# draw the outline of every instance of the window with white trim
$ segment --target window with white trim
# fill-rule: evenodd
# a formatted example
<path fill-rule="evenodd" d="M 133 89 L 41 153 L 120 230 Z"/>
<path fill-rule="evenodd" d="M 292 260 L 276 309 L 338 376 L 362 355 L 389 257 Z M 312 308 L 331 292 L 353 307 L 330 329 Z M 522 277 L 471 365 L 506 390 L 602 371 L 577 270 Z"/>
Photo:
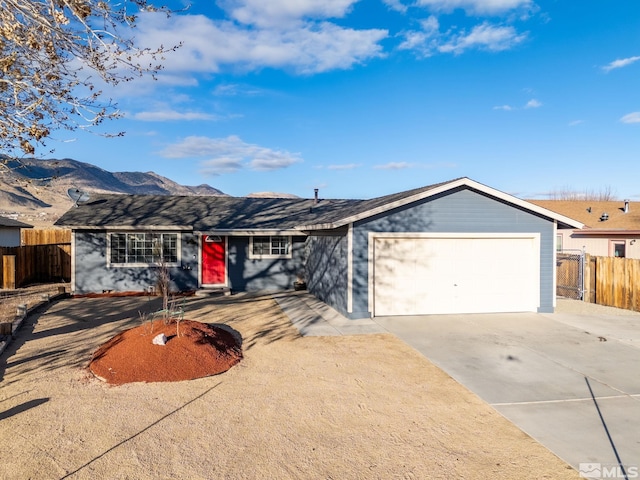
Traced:
<path fill-rule="evenodd" d="M 287 236 L 254 236 L 250 238 L 249 254 L 249 258 L 255 259 L 266 258 L 291 258 L 291 237 Z"/>
<path fill-rule="evenodd" d="M 167 266 L 174 266 L 179 264 L 179 242 L 177 233 L 164 233 L 137 232 L 133 233 L 110 233 L 108 236 L 108 264 L 114 266 L 150 266 L 159 265 L 164 262 Z"/>
<path fill-rule="evenodd" d="M 556 239 L 556 251 L 558 252 L 562 252 L 563 248 L 563 235 L 561 234 L 557 234 Z"/>
<path fill-rule="evenodd" d="M 610 243 L 611 256 L 622 258 L 626 257 L 626 240 L 611 240 Z"/>

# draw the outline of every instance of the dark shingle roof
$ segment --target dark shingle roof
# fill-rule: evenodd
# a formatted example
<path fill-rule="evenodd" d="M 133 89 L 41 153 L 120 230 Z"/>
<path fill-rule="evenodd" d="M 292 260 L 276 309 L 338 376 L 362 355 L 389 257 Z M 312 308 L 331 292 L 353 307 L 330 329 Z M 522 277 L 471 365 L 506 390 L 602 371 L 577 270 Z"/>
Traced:
<path fill-rule="evenodd" d="M 326 214 L 316 219 L 315 224 L 344 224 L 346 220 L 365 214 L 369 212 L 374 212 L 378 209 L 389 207 L 399 202 L 402 203 L 413 197 L 421 196 L 427 192 L 436 188 L 462 179 L 456 179 L 450 181 L 431 185 L 383 196 L 365 200 L 356 201 L 348 205 L 347 208 L 328 209 Z"/>
<path fill-rule="evenodd" d="M 33 228 L 33 226 L 13 219 L 1 216 L 0 217 L 0 227 L 4 227 L 25 228 Z"/>
<path fill-rule="evenodd" d="M 217 196 L 172 196 L 150 195 L 93 195 L 91 200 L 69 210 L 57 221 L 56 225 L 72 227 L 177 227 L 181 226 L 201 231 L 212 230 L 293 229 L 300 225 L 314 223 L 319 219 L 336 210 L 348 209 L 361 200 L 320 200 L 318 204 L 308 199 L 268 198 L 252 198 Z"/>
<path fill-rule="evenodd" d="M 310 199 L 288 198 L 254 198 L 218 196 L 109 195 L 93 194 L 90 200 L 70 209 L 55 224 L 60 226 L 80 228 L 181 228 L 202 231 L 222 230 L 227 231 L 333 229 L 428 197 L 432 195 L 460 188 L 471 188 L 501 198 L 522 208 L 533 209 L 542 214 L 579 229 L 581 224 L 473 181 L 465 177 L 449 181 L 367 200 L 321 200 L 317 203 Z"/>

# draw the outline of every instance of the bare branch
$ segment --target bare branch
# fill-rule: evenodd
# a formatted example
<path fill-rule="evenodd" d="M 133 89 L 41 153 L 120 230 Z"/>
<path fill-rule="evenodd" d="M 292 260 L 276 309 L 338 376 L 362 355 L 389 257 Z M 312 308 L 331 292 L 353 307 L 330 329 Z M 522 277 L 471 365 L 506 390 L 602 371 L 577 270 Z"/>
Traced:
<path fill-rule="evenodd" d="M 96 87 L 99 82 L 112 86 L 145 75 L 155 76 L 161 68 L 158 58 L 180 46 L 154 49 L 136 46 L 131 29 L 135 27 L 139 12 L 155 11 L 170 14 L 168 10 L 151 5 L 147 0 L 123 0 L 121 4 L 108 0 L 0 0 L 0 107 L 3 113 L 0 117 L 0 152 L 10 155 L 34 153 L 55 130 L 89 130 L 107 120 L 121 117 L 121 113 L 111 99 L 103 99 L 103 93 Z"/>
<path fill-rule="evenodd" d="M 584 200 L 597 201 L 611 201 L 616 200 L 616 196 L 615 192 L 611 186 L 604 187 L 599 190 L 588 189 L 581 191 L 566 186 L 554 190 L 549 193 L 549 199 L 553 200 L 576 201 Z"/>

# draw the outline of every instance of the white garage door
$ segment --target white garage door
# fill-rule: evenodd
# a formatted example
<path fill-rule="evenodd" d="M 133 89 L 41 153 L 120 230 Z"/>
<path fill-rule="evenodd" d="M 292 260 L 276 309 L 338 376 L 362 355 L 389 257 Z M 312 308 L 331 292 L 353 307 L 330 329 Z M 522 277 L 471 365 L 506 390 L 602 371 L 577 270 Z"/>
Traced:
<path fill-rule="evenodd" d="M 374 302 L 373 308 L 375 316 L 434 314 L 536 311 L 539 303 L 539 236 L 531 234 L 527 236 L 486 236 L 410 238 L 374 238 L 374 270 L 373 274 Z"/>

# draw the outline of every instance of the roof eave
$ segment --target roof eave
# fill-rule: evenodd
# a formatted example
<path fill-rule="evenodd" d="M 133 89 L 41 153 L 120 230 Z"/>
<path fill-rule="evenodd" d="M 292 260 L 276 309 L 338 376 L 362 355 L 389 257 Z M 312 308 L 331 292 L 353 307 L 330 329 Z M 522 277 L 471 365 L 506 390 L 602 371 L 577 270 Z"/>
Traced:
<path fill-rule="evenodd" d="M 80 225 L 63 225 L 60 227 L 68 228 L 72 230 L 82 230 L 105 231 L 161 231 L 192 231 L 194 227 L 190 226 L 162 225 L 150 225 L 108 226 Z"/>
<path fill-rule="evenodd" d="M 331 230 L 347 224 L 348 223 L 343 223 L 339 225 L 334 223 L 321 223 L 323 224 L 301 225 L 295 228 L 299 231 L 305 231 L 326 230 Z"/>
<path fill-rule="evenodd" d="M 113 232 L 118 231 L 180 231 L 201 234 L 231 236 L 279 235 L 285 236 L 304 235 L 304 233 L 297 228 L 275 229 L 276 228 L 260 229 L 256 228 L 250 229 L 219 229 L 215 228 L 211 229 L 195 229 L 191 226 L 169 226 L 153 225 L 149 226 L 145 225 L 127 226 L 88 226 L 68 226 L 67 228 L 74 230 L 103 231 L 108 231 Z"/>
<path fill-rule="evenodd" d="M 255 236 L 259 235 L 282 236 L 301 236 L 305 234 L 297 229 L 276 229 L 272 228 L 266 229 L 259 229 L 202 229 L 194 230 L 193 234 L 231 236 Z"/>
<path fill-rule="evenodd" d="M 575 229 L 572 233 L 580 235 L 605 236 L 620 235 L 629 236 L 633 235 L 640 236 L 640 230 L 636 229 L 635 230 L 619 229 Z"/>
<path fill-rule="evenodd" d="M 584 224 L 565 216 L 523 200 L 470 179 L 467 176 L 453 181 L 439 185 L 415 195 L 409 196 L 397 201 L 389 203 L 367 211 L 330 223 L 300 226 L 299 228 L 303 230 L 314 230 L 335 229 L 381 213 L 413 203 L 448 191 L 457 188 L 466 186 L 525 209 L 538 214 L 544 216 L 571 227 L 579 229 L 583 228 Z"/>

